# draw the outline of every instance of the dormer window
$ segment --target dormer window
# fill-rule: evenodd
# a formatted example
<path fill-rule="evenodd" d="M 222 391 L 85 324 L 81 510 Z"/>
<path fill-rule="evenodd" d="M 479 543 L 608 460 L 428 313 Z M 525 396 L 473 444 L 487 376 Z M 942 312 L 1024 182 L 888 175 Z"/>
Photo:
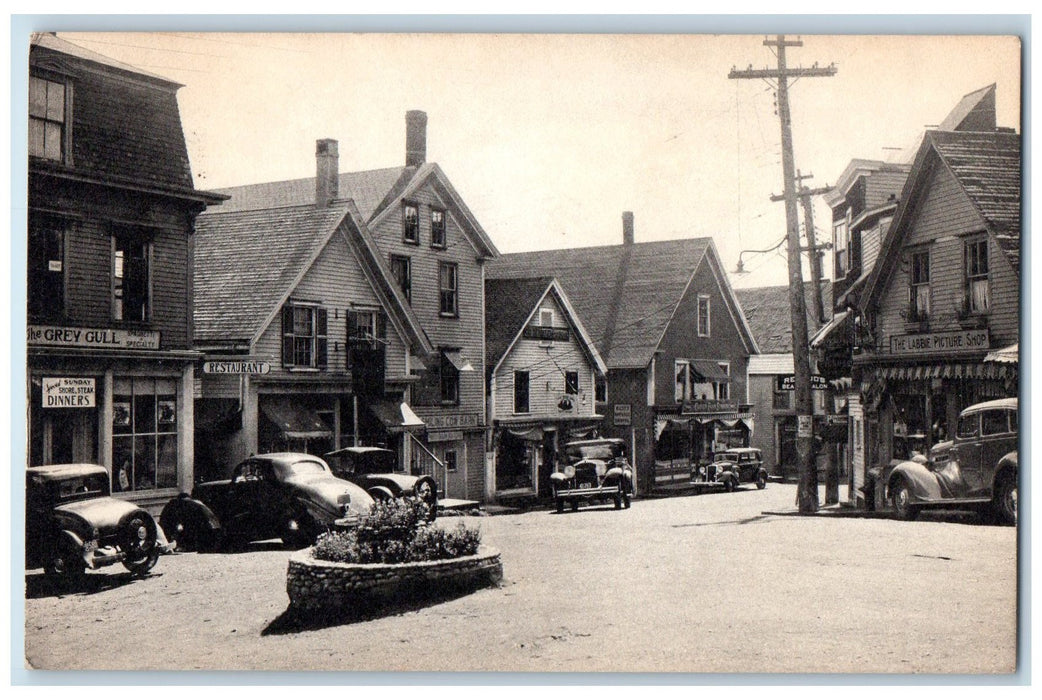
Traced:
<path fill-rule="evenodd" d="M 417 205 L 411 204 L 403 204 L 403 242 L 416 245 L 419 245 L 419 210 Z"/>
<path fill-rule="evenodd" d="M 29 155 L 50 160 L 61 162 L 65 160 L 67 127 L 67 105 L 66 84 L 30 75 L 29 88 L 29 118 L 28 145 Z"/>
<path fill-rule="evenodd" d="M 552 309 L 541 309 L 539 313 L 539 326 L 544 327 L 552 327 L 554 323 L 554 314 Z"/>
<path fill-rule="evenodd" d="M 849 255 L 849 248 L 850 238 L 849 227 L 846 217 L 842 220 L 834 224 L 834 247 L 835 253 L 834 257 L 835 279 L 840 279 L 845 278 L 849 269 L 850 262 Z"/>
<path fill-rule="evenodd" d="M 707 295 L 699 295 L 697 309 L 698 313 L 697 318 L 697 335 L 701 337 L 709 337 L 711 328 L 710 319 L 710 297 Z"/>
<path fill-rule="evenodd" d="M 989 272 L 988 263 L 988 243 L 987 238 L 975 238 L 965 242 L 965 285 L 966 301 L 964 310 L 968 313 L 978 314 L 987 312 L 990 306 Z"/>

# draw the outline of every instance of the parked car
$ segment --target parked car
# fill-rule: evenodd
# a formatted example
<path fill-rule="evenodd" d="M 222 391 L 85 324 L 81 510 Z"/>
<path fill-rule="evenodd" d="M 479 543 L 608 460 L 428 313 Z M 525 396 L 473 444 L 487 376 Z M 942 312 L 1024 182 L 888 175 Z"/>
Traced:
<path fill-rule="evenodd" d="M 257 539 L 281 538 L 288 546 L 303 547 L 312 544 L 319 534 L 328 530 L 351 528 L 372 507 L 373 499 L 359 486 L 335 476 L 326 462 L 319 457 L 302 453 L 273 453 L 252 456 L 235 467 L 231 479 L 199 483 L 190 494 L 183 493 L 166 504 L 160 516 L 160 523 L 168 539 L 184 550 L 197 549 L 204 550 L 221 546 L 233 548 Z"/>
<path fill-rule="evenodd" d="M 714 463 L 724 472 L 729 472 L 737 478 L 734 486 L 744 483 L 755 483 L 758 489 L 765 488 L 769 476 L 763 465 L 761 451 L 756 448 L 742 447 L 744 448 L 733 448 L 716 454 Z"/>
<path fill-rule="evenodd" d="M 990 401 L 969 406 L 961 412 L 953 440 L 935 444 L 928 457 L 920 456 L 898 463 L 890 472 L 887 482 L 888 499 L 897 517 L 906 520 L 914 519 L 923 507 L 961 507 L 988 508 L 1002 521 L 1015 525 L 1017 519 L 1018 443 L 1018 399 L 1010 398 Z"/>
<path fill-rule="evenodd" d="M 155 566 L 161 551 L 156 523 L 146 511 L 127 501 L 111 497 L 109 474 L 104 467 L 91 464 L 64 464 L 28 468 L 26 479 L 26 568 L 42 567 L 50 578 L 72 584 L 87 571 L 121 562 L 133 575 L 143 575 Z"/>
<path fill-rule="evenodd" d="M 705 463 L 694 466 L 691 472 L 690 483 L 698 487 L 722 487 L 729 492 L 736 490 L 740 482 L 737 464 L 735 460 L 717 459 L 707 464 Z"/>
<path fill-rule="evenodd" d="M 338 477 L 356 484 L 365 489 L 374 500 L 384 500 L 407 497 L 419 498 L 428 504 L 431 520 L 435 519 L 437 513 L 438 489 L 436 481 L 430 476 L 424 475 L 418 476 L 394 471 L 395 455 L 393 451 L 377 447 L 353 446 L 331 452 L 324 455 L 334 474 Z"/>
<path fill-rule="evenodd" d="M 569 442 L 564 447 L 563 464 L 550 475 L 556 511 L 562 513 L 567 502 L 573 511 L 578 509 L 581 502 L 612 500 L 616 509 L 630 508 L 630 499 L 633 489 L 633 470 L 625 455 L 625 443 L 622 439 L 603 438 Z"/>

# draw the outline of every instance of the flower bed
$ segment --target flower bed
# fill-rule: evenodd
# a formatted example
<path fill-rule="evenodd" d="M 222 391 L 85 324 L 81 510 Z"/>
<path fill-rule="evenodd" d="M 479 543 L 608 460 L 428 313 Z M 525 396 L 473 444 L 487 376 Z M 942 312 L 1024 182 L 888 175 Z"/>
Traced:
<path fill-rule="evenodd" d="M 291 609 L 310 612 L 330 610 L 342 612 L 356 606 L 418 598 L 434 598 L 496 584 L 502 579 L 503 572 L 499 552 L 482 544 L 475 555 L 443 560 L 390 564 L 367 564 L 339 563 L 314 559 L 311 548 L 292 553 L 288 563 L 287 588 Z"/>

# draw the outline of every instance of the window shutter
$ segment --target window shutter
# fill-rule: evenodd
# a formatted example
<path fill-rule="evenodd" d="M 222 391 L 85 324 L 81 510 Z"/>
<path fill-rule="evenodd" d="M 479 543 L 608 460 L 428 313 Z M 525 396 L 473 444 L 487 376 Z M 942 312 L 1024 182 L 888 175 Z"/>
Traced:
<path fill-rule="evenodd" d="M 293 310 L 292 306 L 287 305 L 282 308 L 282 364 L 286 367 L 291 367 L 294 363 L 293 352 L 294 348 L 293 327 Z"/>
<path fill-rule="evenodd" d="M 376 336 L 380 341 L 385 341 L 387 337 L 387 321 L 386 314 L 382 311 L 378 311 L 376 314 Z M 385 344 L 381 343 L 382 347 Z"/>
<path fill-rule="evenodd" d="M 346 316 L 346 335 L 347 363 L 348 367 L 354 366 L 354 344 L 355 340 L 354 336 L 356 328 L 357 318 L 357 312 L 351 311 L 347 311 Z"/>
<path fill-rule="evenodd" d="M 327 327 L 327 310 L 323 308 L 315 308 L 316 334 L 316 367 L 325 368 L 327 364 L 328 350 Z"/>

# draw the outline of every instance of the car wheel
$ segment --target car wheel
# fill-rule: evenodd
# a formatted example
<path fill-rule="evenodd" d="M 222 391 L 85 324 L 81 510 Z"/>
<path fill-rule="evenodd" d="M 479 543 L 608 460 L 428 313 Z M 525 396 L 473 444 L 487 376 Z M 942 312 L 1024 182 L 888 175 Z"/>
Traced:
<path fill-rule="evenodd" d="M 1016 477 L 1006 476 L 996 485 L 993 504 L 993 508 L 997 517 L 1004 523 L 1012 525 L 1017 525 L 1018 490 Z"/>
<path fill-rule="evenodd" d="M 296 513 L 286 517 L 283 527 L 281 538 L 284 544 L 295 549 L 302 549 L 315 543 L 318 533 L 318 529 L 312 517 L 306 513 Z"/>
<path fill-rule="evenodd" d="M 891 495 L 891 501 L 896 517 L 901 520 L 913 520 L 917 517 L 919 509 L 912 504 L 912 494 L 909 485 L 905 479 L 898 479 L 892 488 Z"/>
<path fill-rule="evenodd" d="M 570 507 L 573 512 L 578 511 L 579 507 L 579 500 L 577 499 L 573 499 L 570 503 Z"/>
<path fill-rule="evenodd" d="M 63 543 L 52 552 L 44 566 L 45 573 L 53 582 L 70 585 L 79 582 L 85 575 L 86 565 L 80 553 L 74 547 L 67 543 Z"/>
<path fill-rule="evenodd" d="M 124 551 L 126 552 L 126 557 L 123 562 L 124 566 L 135 575 L 140 575 L 148 572 L 158 561 L 157 531 L 155 521 L 143 511 L 134 514 L 122 525 Z"/>
<path fill-rule="evenodd" d="M 622 491 L 623 507 L 626 509 L 630 508 L 631 504 L 631 500 L 629 491 L 624 487 Z"/>
<path fill-rule="evenodd" d="M 435 481 L 429 477 L 423 477 L 417 481 L 414 489 L 415 495 L 428 505 L 429 515 L 429 520 L 432 521 L 436 519 L 437 515 L 437 486 Z"/>
<path fill-rule="evenodd" d="M 757 475 L 756 484 L 757 488 L 761 490 L 764 489 L 767 483 L 767 477 L 765 473 L 761 472 Z"/>
<path fill-rule="evenodd" d="M 204 532 L 204 528 L 196 517 L 182 509 L 171 512 L 165 509 L 160 518 L 160 526 L 165 534 L 168 541 L 175 543 L 177 551 L 203 551 L 212 546 L 212 532 Z"/>
<path fill-rule="evenodd" d="M 613 496 L 614 507 L 617 511 L 622 508 L 622 503 L 624 490 L 621 481 L 618 486 L 618 490 L 616 492 Z"/>
<path fill-rule="evenodd" d="M 736 481 L 732 478 L 727 478 L 724 482 L 726 492 L 734 492 L 736 489 Z"/>

